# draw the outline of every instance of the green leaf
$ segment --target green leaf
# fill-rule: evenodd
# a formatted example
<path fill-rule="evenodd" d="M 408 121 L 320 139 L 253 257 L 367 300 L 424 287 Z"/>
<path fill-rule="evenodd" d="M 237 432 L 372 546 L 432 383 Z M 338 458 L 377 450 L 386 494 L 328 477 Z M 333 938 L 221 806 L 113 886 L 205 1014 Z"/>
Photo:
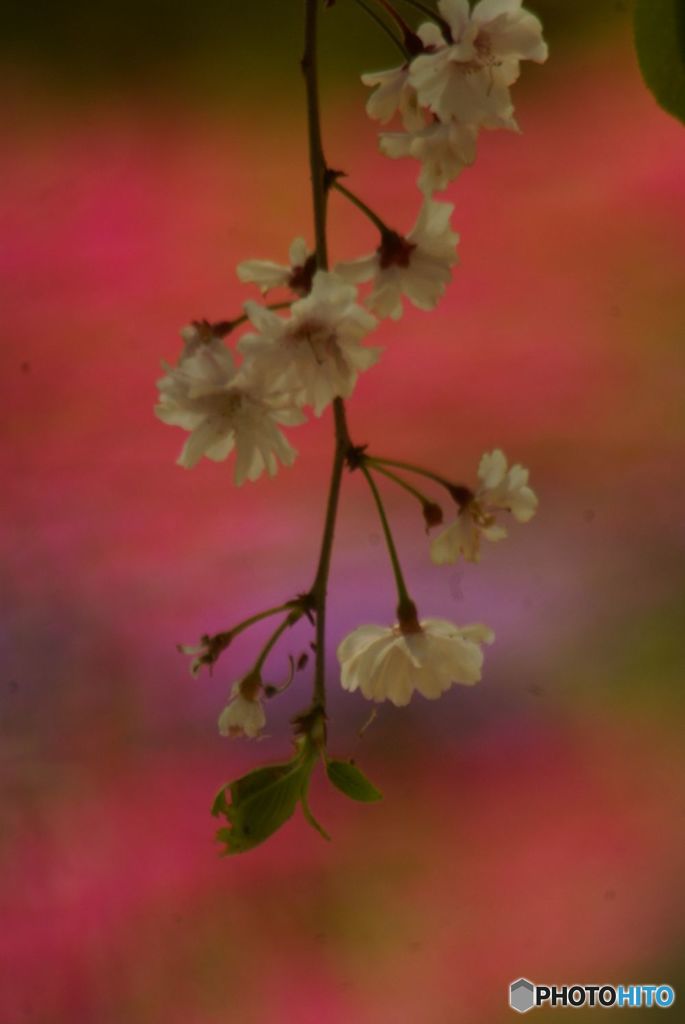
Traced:
<path fill-rule="evenodd" d="M 373 802 L 382 799 L 382 794 L 366 777 L 354 763 L 335 760 L 330 760 L 327 764 L 327 774 L 330 781 L 340 790 L 351 799 L 363 802 Z"/>
<path fill-rule="evenodd" d="M 634 33 L 638 60 L 644 80 L 660 105 L 672 115 L 685 122 L 685 0 L 636 0 L 634 15 Z"/>
<path fill-rule="evenodd" d="M 233 804 L 244 800 L 287 775 L 293 768 L 293 762 L 287 762 L 278 764 L 263 766 L 230 783 L 229 787 Z"/>
<path fill-rule="evenodd" d="M 234 793 L 228 816 L 231 826 L 229 830 L 220 830 L 220 838 L 227 843 L 227 853 L 244 852 L 253 848 L 266 840 L 284 824 L 293 814 L 301 795 L 305 778 L 306 765 L 295 763 L 286 774 L 278 774 L 269 782 L 263 773 L 259 781 L 265 784 L 250 788 L 250 795 L 246 796 L 238 790 L 237 800 Z"/>
<path fill-rule="evenodd" d="M 300 800 L 307 820 L 325 836 L 324 830 L 313 817 L 306 803 L 306 796 L 312 769 L 316 760 L 308 749 L 302 747 L 290 762 L 263 766 L 222 787 L 213 804 L 211 812 L 215 815 L 224 815 L 230 827 L 218 829 L 217 838 L 226 844 L 226 854 L 243 852 L 255 847 L 267 839 L 291 817 Z M 230 804 L 227 797 L 230 793 Z"/>
<path fill-rule="evenodd" d="M 240 778 L 224 785 L 216 796 L 211 808 L 211 812 L 213 816 L 223 815 L 230 819 L 232 805 L 248 797 L 259 790 L 280 778 L 293 768 L 292 761 L 281 764 L 267 765 L 254 770 Z M 231 796 L 232 804 L 228 804 L 227 795 Z"/>
<path fill-rule="evenodd" d="M 212 804 L 211 810 L 211 814 L 216 817 L 220 815 L 228 815 L 229 809 L 229 805 L 226 796 L 226 792 L 230 784 L 226 784 L 218 792 Z"/>

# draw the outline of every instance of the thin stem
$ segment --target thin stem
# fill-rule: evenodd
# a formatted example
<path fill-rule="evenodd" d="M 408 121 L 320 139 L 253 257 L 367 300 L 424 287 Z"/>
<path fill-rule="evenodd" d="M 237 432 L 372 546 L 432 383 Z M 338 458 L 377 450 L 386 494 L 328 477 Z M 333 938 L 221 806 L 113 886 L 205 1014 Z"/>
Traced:
<path fill-rule="evenodd" d="M 254 672 L 260 672 L 269 654 L 276 644 L 281 636 L 289 626 L 294 625 L 299 619 L 300 615 L 296 618 L 289 614 L 279 625 L 268 640 L 262 650 L 254 666 Z"/>
<path fill-rule="evenodd" d="M 326 217 L 327 191 L 325 187 L 326 164 L 323 152 L 320 118 L 317 59 L 317 33 L 319 0 L 305 0 L 305 43 L 301 65 L 305 80 L 307 103 L 309 158 L 316 245 L 317 267 L 327 270 L 328 262 L 326 231 Z"/>
<path fill-rule="evenodd" d="M 278 606 L 275 606 L 264 611 L 258 613 L 244 620 L 237 625 L 226 631 L 231 637 L 235 636 L 242 632 L 246 629 L 264 619 L 284 611 L 292 610 L 296 606 L 296 602 L 286 602 Z"/>
<path fill-rule="evenodd" d="M 360 468 L 368 483 L 375 501 L 383 530 L 397 588 L 399 607 L 413 605 L 407 589 L 396 548 L 389 523 L 380 494 L 371 473 L 366 465 L 362 464 Z"/>
<path fill-rule="evenodd" d="M 451 491 L 454 489 L 454 485 L 448 480 L 435 472 L 428 470 L 414 464 L 378 456 L 370 456 L 366 458 L 367 463 L 379 469 L 383 466 L 390 466 L 420 475 L 432 480 Z"/>
<path fill-rule="evenodd" d="M 335 179 L 332 183 L 331 187 L 335 189 L 343 195 L 354 205 L 377 227 L 381 234 L 385 235 L 393 233 L 392 231 L 378 215 L 362 200 L 357 195 L 341 184 L 339 180 Z"/>
<path fill-rule="evenodd" d="M 387 24 L 379 16 L 379 15 L 362 0 L 355 0 L 359 7 L 364 10 L 371 19 L 375 21 L 378 26 L 386 33 L 403 55 L 404 60 L 410 60 L 410 55 L 408 51 L 404 46 L 400 39 L 398 39 Z"/>
<path fill-rule="evenodd" d="M 375 470 L 393 481 L 407 492 L 413 496 L 423 505 L 430 505 L 435 504 L 425 494 L 398 475 L 381 465 L 374 465 Z"/>
<path fill-rule="evenodd" d="M 320 555 L 314 584 L 311 591 L 315 602 L 316 628 L 316 655 L 313 703 L 325 709 L 325 637 L 327 588 L 341 485 L 346 456 L 350 446 L 350 442 L 346 420 L 344 403 L 341 398 L 336 398 L 333 403 L 335 427 L 335 448 Z"/>
<path fill-rule="evenodd" d="M 327 590 L 342 477 L 347 452 L 351 446 L 343 401 L 339 396 L 332 401 L 335 429 L 335 446 L 323 533 L 317 570 L 311 591 L 316 622 L 316 649 L 313 709 L 325 714 L 326 695 L 325 690 L 325 655 Z M 326 270 L 328 264 L 326 231 L 326 208 L 327 204 L 326 167 L 321 138 L 317 66 L 317 30 L 318 0 L 305 0 L 305 48 L 301 64 L 306 87 L 310 170 L 315 229 L 317 266 Z"/>
<path fill-rule="evenodd" d="M 406 42 L 415 38 L 417 43 L 420 43 L 412 29 L 391 3 L 386 0 L 376 0 L 383 8 L 389 14 L 402 30 Z"/>

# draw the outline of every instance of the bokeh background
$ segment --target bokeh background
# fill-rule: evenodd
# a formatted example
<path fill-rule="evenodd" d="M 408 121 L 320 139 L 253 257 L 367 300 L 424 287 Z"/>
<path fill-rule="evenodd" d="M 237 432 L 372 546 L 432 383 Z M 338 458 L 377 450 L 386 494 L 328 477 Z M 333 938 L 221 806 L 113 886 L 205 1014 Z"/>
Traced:
<path fill-rule="evenodd" d="M 361 380 L 349 410 L 355 440 L 470 481 L 481 452 L 497 445 L 531 468 L 540 514 L 473 566 L 431 567 L 420 515 L 405 495 L 385 489 L 407 573 L 422 613 L 490 623 L 498 634 L 481 684 L 399 710 L 385 706 L 360 740 L 369 706 L 339 689 L 331 660 L 331 748 L 340 756 L 354 756 L 386 794 L 380 806 L 354 805 L 319 781 L 311 803 L 334 837 L 328 845 L 298 818 L 252 854 L 219 858 L 208 807 L 219 785 L 259 762 L 288 755 L 289 717 L 308 703 L 308 672 L 269 708 L 269 737 L 257 744 L 226 741 L 214 725 L 232 682 L 251 662 L 260 630 L 230 649 L 212 678 L 192 679 L 176 647 L 308 586 L 317 552 L 330 453 L 329 417 L 292 433 L 301 458 L 274 480 L 235 490 L 229 465 L 204 462 L 189 474 L 173 464 L 184 437 L 152 417 L 160 360 L 179 354 L 178 328 L 193 317 L 233 317 L 251 291 L 238 285 L 233 266 L 250 255 L 282 259 L 294 234 L 312 237 L 300 57 L 301 4 L 105 2 L 8 6 L 3 36 L 2 171 L 3 449 L 0 910 L 0 1020 L 9 1024 L 290 1024 L 488 1024 L 509 1019 L 507 984 L 522 974 L 538 982 L 683 982 L 685 799 L 683 614 L 685 134 L 644 90 L 632 52 L 629 5 L 605 0 L 537 0 L 552 50 L 546 67 L 526 66 L 515 96 L 523 136 L 490 133 L 481 140 L 478 162 L 451 187 L 462 260 L 446 300 L 431 317 L 413 310 L 378 331 L 384 361 Z M 400 230 L 411 227 L 418 207 L 414 164 L 380 157 L 358 74 L 394 63 L 393 49 L 349 0 L 339 0 L 323 18 L 322 77 L 325 140 L 330 162 Z M 346 478 L 332 580 L 329 647 L 359 622 L 386 622 L 392 615 L 392 586 L 378 525 L 362 479 Z M 364 219 L 333 196 L 330 245 L 336 259 L 366 252 L 375 240 Z M 305 630 L 287 637 L 273 674 L 309 641 Z"/>

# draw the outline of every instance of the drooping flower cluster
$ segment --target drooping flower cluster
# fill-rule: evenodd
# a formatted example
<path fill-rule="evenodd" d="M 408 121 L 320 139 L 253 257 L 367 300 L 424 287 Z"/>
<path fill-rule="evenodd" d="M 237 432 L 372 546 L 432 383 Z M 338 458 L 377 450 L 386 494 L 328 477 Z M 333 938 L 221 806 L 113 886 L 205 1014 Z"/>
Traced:
<path fill-rule="evenodd" d="M 377 479 L 391 480 L 419 502 L 426 530 L 441 528 L 430 544 L 430 558 L 437 565 L 479 560 L 481 540 L 498 541 L 508 535 L 502 520 L 507 513 L 523 524 L 535 514 L 538 501 L 521 464 L 510 466 L 500 448 L 481 456 L 475 489 L 421 466 L 375 455 L 369 445 L 352 443 L 343 402 L 353 394 L 360 374 L 378 363 L 382 349 L 365 342 L 380 320 L 400 318 L 406 301 L 421 311 L 432 311 L 442 299 L 457 261 L 458 236 L 451 225 L 454 204 L 433 198 L 474 161 L 481 129 L 518 130 L 510 94 L 523 60 L 544 61 L 548 54 L 538 19 L 521 7 L 521 0 L 481 0 L 472 8 L 467 0 L 440 0 L 432 21 L 411 30 L 390 0 L 380 0 L 405 36 L 395 40 L 409 58 L 401 67 L 361 76 L 372 89 L 366 112 L 385 127 L 398 117 L 403 130 L 380 132 L 380 150 L 392 158 L 411 156 L 420 161 L 421 206 L 413 228 L 402 235 L 344 184 L 345 172 L 332 170 L 320 148 L 315 59 L 317 0 L 306 0 L 306 49 L 302 64 L 307 86 L 317 251 L 311 251 L 303 237 L 293 239 L 285 265 L 270 259 L 247 259 L 236 266 L 240 282 L 258 287 L 262 301 L 247 299 L 238 318 L 213 323 L 197 320 L 181 330 L 184 347 L 175 367 L 164 362 L 156 414 L 162 421 L 188 431 L 178 464 L 190 469 L 204 457 L 220 462 L 234 452 L 236 485 L 292 464 L 297 454 L 281 429 L 306 423 L 308 412 L 319 418 L 334 403 L 335 447 L 319 560 L 311 588 L 194 644 L 179 645 L 194 676 L 214 666 L 238 634 L 275 615 L 280 619 L 249 671 L 235 681 L 217 723 L 222 736 L 257 738 L 266 726 L 264 699 L 279 695 L 309 663 L 309 650 L 289 657 L 289 677 L 278 686 L 264 683 L 262 668 L 284 633 L 302 619 L 316 627 L 314 685 L 311 705 L 293 718 L 296 754 L 290 762 L 262 767 L 222 788 L 212 811 L 225 816 L 229 826 L 218 833 L 230 853 L 249 849 L 281 826 L 299 803 L 308 822 L 325 835 L 309 809 L 306 797 L 314 765 L 323 759 L 330 782 L 354 799 L 369 801 L 381 796 L 354 764 L 329 759 L 326 751 L 325 650 L 326 596 L 344 468 L 366 478 L 383 530 L 397 592 L 395 625 L 359 625 L 337 647 L 341 686 L 372 701 L 407 706 L 415 693 L 433 701 L 457 684 L 473 685 L 481 679 L 484 645 L 494 642 L 494 630 L 483 624 L 458 626 L 442 618 L 421 618 L 409 592 Z M 328 267 L 325 213 L 327 198 L 335 189 L 375 225 L 380 237 L 374 252 Z M 457 505 L 456 519 L 443 526 L 443 506 L 419 487 L 438 485 Z M 267 304 L 265 296 L 276 288 L 289 298 Z M 231 348 L 225 339 L 244 326 Z"/>
<path fill-rule="evenodd" d="M 442 190 L 475 160 L 478 135 L 481 129 L 499 129 L 518 130 L 509 89 L 519 77 L 521 60 L 544 62 L 548 54 L 539 19 L 522 8 L 520 0 L 480 0 L 471 11 L 468 0 L 439 0 L 440 25 L 431 22 L 420 26 L 415 35 L 423 48 L 410 62 L 394 70 L 361 76 L 365 85 L 377 87 L 367 103 L 368 115 L 386 125 L 399 112 L 404 132 L 381 132 L 380 148 L 390 158 L 413 157 L 421 162 L 418 186 L 427 195 Z"/>
<path fill-rule="evenodd" d="M 411 603 L 409 612 L 394 627 L 364 626 L 355 629 L 340 644 L 337 652 L 342 672 L 342 688 L 352 691 L 359 690 L 366 698 L 375 701 L 387 700 L 398 706 L 408 704 L 414 691 L 429 699 L 436 699 L 454 683 L 472 684 L 480 680 L 483 658 L 481 646 L 494 640 L 494 632 L 484 624 L 460 627 L 441 619 L 419 620 Z M 506 528 L 495 520 L 499 512 L 510 512 L 518 522 L 529 522 L 537 508 L 537 497 L 528 484 L 528 471 L 518 464 L 508 468 L 505 454 L 499 449 L 482 456 L 478 471 L 480 485 L 475 493 L 468 488 L 442 481 L 459 505 L 459 516 L 431 543 L 430 556 L 436 564 L 453 563 L 462 555 L 468 561 L 478 561 L 481 535 L 489 540 L 500 540 L 507 536 Z M 378 467 L 383 471 L 383 460 L 377 460 Z M 431 502 L 430 508 L 441 508 Z"/>
<path fill-rule="evenodd" d="M 375 363 L 381 350 L 362 346 L 366 334 L 376 326 L 376 319 L 355 302 L 357 289 L 332 272 L 318 271 L 313 277 L 310 294 L 292 303 L 290 317 L 283 317 L 256 302 L 245 302 L 246 313 L 257 332 L 243 336 L 237 347 L 245 358 L 238 367 L 233 355 L 208 324 L 195 324 L 183 329 L 184 349 L 176 367 L 163 363 L 167 374 L 157 382 L 161 398 L 154 411 L 163 422 L 183 428 L 191 433 L 177 462 L 190 469 L 204 456 L 219 462 L 236 449 L 235 484 L 256 480 L 265 471 L 274 476 L 278 464 L 291 465 L 297 454 L 278 427 L 305 423 L 304 407 L 311 406 L 318 417 L 335 397 L 350 397 L 359 373 Z M 252 261 L 252 279 L 264 283 L 269 267 L 261 274 L 262 261 Z"/>

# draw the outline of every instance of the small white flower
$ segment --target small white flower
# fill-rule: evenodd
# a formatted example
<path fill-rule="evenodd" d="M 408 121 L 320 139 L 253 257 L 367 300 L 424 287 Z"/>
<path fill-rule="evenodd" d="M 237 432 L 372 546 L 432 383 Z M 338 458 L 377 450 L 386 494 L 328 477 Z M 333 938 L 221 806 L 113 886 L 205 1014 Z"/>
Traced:
<path fill-rule="evenodd" d="M 439 10 L 450 26 L 452 40 L 433 52 L 417 56 L 410 65 L 409 84 L 415 88 L 420 103 L 428 107 L 444 121 L 456 118 L 460 123 L 493 128 L 502 127 L 517 130 L 509 89 L 519 76 L 521 59 L 529 59 L 538 62 L 546 60 L 548 52 L 539 19 L 521 8 L 521 0 L 481 0 L 471 11 L 468 0 L 439 0 Z"/>
<path fill-rule="evenodd" d="M 470 125 L 462 125 L 454 120 L 445 123 L 435 120 L 418 131 L 403 133 L 380 133 L 380 150 L 390 158 L 412 157 L 422 162 L 418 181 L 419 188 L 427 197 L 435 191 L 442 191 L 458 176 L 463 168 L 471 165 L 476 159 L 477 129 Z"/>
<path fill-rule="evenodd" d="M 409 64 L 383 71 L 362 74 L 361 80 L 364 85 L 375 89 L 367 101 L 366 110 L 369 117 L 383 124 L 389 123 L 398 111 L 405 129 L 409 131 L 418 131 L 424 124 L 424 115 L 419 106 L 416 92 L 409 80 Z M 418 34 L 424 46 L 428 49 L 445 45 L 439 27 L 433 23 L 427 23 L 418 28 Z"/>
<path fill-rule="evenodd" d="M 528 484 L 528 470 L 517 464 L 507 470 L 507 460 L 502 451 L 498 449 L 482 456 L 478 472 L 481 485 L 475 494 L 466 493 L 456 520 L 434 539 L 430 548 L 431 560 L 437 564 L 454 563 L 461 555 L 468 561 L 475 562 L 479 561 L 481 536 L 490 541 L 497 541 L 507 537 L 507 529 L 496 522 L 496 511 L 507 510 L 521 523 L 529 521 L 535 513 L 538 503 L 537 497 Z"/>
<path fill-rule="evenodd" d="M 380 354 L 380 348 L 364 347 L 360 342 L 378 324 L 374 317 L 356 303 L 357 290 L 333 272 L 316 271 L 310 294 L 292 304 L 289 318 L 285 319 L 255 302 L 247 301 L 244 306 L 250 320 L 258 332 L 244 335 L 237 346 L 252 365 L 263 367 L 273 381 L 292 394 L 299 404 L 312 406 L 317 417 L 335 397 L 349 398 L 354 388 L 358 374 L 376 363 Z"/>
<path fill-rule="evenodd" d="M 305 418 L 290 396 L 278 390 L 262 371 L 251 367 L 236 369 L 232 355 L 216 337 L 196 347 L 192 337 L 190 354 L 183 353 L 176 368 L 163 363 L 167 374 L 156 383 L 161 397 L 155 411 L 159 419 L 168 424 L 182 427 L 191 433 L 177 462 L 186 468 L 194 467 L 203 455 L 215 461 L 222 461 L 236 448 L 235 482 L 240 486 L 246 479 L 256 480 L 265 469 L 271 476 L 277 472 L 278 459 L 285 466 L 293 463 L 296 453 L 279 430 L 277 424 L 295 425 L 304 422 Z"/>
<path fill-rule="evenodd" d="M 297 237 L 291 244 L 289 252 L 289 265 L 284 266 L 271 261 L 255 259 L 241 262 L 236 269 L 237 275 L 242 283 L 256 283 L 263 293 L 275 287 L 287 287 L 298 294 L 305 295 L 309 290 L 315 267 L 315 256 L 309 253 L 305 239 Z"/>
<path fill-rule="evenodd" d="M 398 111 L 406 130 L 412 131 L 422 127 L 425 118 L 419 108 L 416 91 L 409 83 L 409 65 L 384 71 L 362 74 L 361 79 L 364 85 L 371 87 L 377 87 L 367 100 L 366 111 L 369 117 L 383 124 L 388 123 Z"/>
<path fill-rule="evenodd" d="M 343 688 L 350 691 L 360 690 L 364 697 L 377 702 L 388 700 L 396 706 L 408 704 L 415 690 L 428 699 L 437 699 L 455 683 L 474 684 L 480 680 L 483 661 L 482 644 L 493 642 L 494 632 L 485 625 L 456 626 L 442 619 L 425 619 L 414 631 L 404 632 L 398 624 L 391 628 L 371 625 L 357 628 L 342 641 L 337 650 Z"/>
<path fill-rule="evenodd" d="M 231 737 L 242 736 L 255 739 L 262 731 L 266 723 L 266 718 L 260 695 L 261 685 L 261 679 L 250 674 L 242 680 L 235 683 L 232 689 L 232 699 L 220 714 L 218 721 L 220 735 Z"/>
<path fill-rule="evenodd" d="M 336 272 L 347 280 L 357 283 L 372 280 L 374 285 L 367 301 L 369 306 L 378 316 L 396 319 L 401 316 L 403 293 L 418 309 L 431 310 L 436 306 L 451 278 L 451 269 L 458 259 L 456 251 L 459 236 L 451 230 L 450 219 L 454 205 L 426 199 L 423 204 L 417 222 L 405 238 L 391 231 L 382 237 L 381 244 L 375 253 L 352 262 L 337 265 Z"/>

